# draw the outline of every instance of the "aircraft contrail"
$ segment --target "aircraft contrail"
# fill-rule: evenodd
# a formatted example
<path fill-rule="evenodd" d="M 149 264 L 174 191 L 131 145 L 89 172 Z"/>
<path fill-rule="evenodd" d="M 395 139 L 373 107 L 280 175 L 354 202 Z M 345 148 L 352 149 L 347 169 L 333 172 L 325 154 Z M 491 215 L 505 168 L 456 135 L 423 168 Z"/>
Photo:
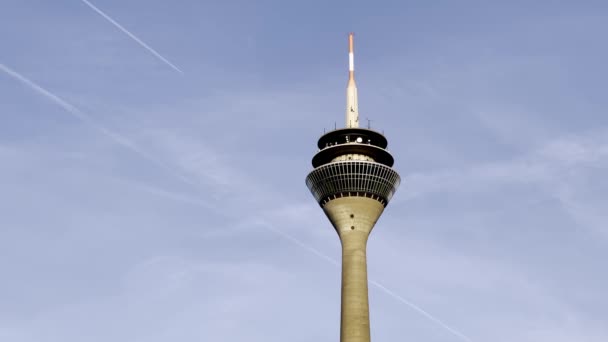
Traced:
<path fill-rule="evenodd" d="M 0 70 L 16 80 L 22 83 L 39 94 L 61 107 L 67 112 L 81 121 L 95 129 L 119 145 L 124 147 L 156 165 L 182 181 L 190 185 L 196 186 L 197 184 L 179 173 L 152 155 L 146 152 L 129 139 L 106 128 L 93 120 L 90 116 L 57 95 L 49 91 L 17 72 L 1 63 L 0 64 Z"/>
<path fill-rule="evenodd" d="M 458 331 L 452 328 L 442 321 L 429 313 L 415 304 L 407 300 L 399 295 L 388 289 L 377 281 L 370 279 L 369 282 L 385 293 L 397 300 L 408 306 L 419 313 L 448 331 L 454 335 L 467 342 L 473 342 L 470 338 Z"/>
<path fill-rule="evenodd" d="M 296 238 L 289 234 L 285 232 L 272 227 L 265 223 L 262 227 L 284 238 L 315 255 L 327 261 L 335 266 L 339 267 L 340 263 L 336 260 L 328 256 L 316 249 L 308 245 Z"/>
<path fill-rule="evenodd" d="M 428 319 L 437 324 L 462 340 L 466 342 L 473 342 L 470 338 L 458 331 L 454 329 L 439 319 L 410 301 L 407 300 L 384 286 L 380 283 L 370 278 L 369 283 L 383 292 L 411 308 L 421 314 Z M 338 267 L 340 266 L 340 262 L 301 241 L 295 237 L 283 231 L 278 230 L 266 224 L 262 227 L 275 233 L 304 249 Z"/>
<path fill-rule="evenodd" d="M 140 148 L 131 140 L 117 133 L 111 131 L 92 120 L 90 116 L 83 112 L 75 106 L 37 84 L 15 71 L 0 62 L 0 70 L 4 72 L 11 77 L 22 83 L 59 106 L 75 117 L 97 130 L 117 144 L 130 150 L 158 166 L 187 184 L 197 186 L 195 182 L 175 171 L 175 170 L 153 156 L 147 153 Z M 456 336 L 466 342 L 473 342 L 470 338 L 451 327 L 418 306 L 400 296 L 374 280 L 370 279 L 369 283 L 379 289 L 383 292 L 411 308 Z M 272 227 L 266 223 L 262 227 L 284 238 L 335 266 L 340 267 L 340 262 L 328 256 L 291 235 L 285 232 Z M 176 201 L 186 201 L 190 203 L 207 207 L 203 202 L 193 200 L 180 195 L 165 191 L 156 191 L 157 194 Z"/>
<path fill-rule="evenodd" d="M 136 36 L 114 20 L 100 9 L 87 0 L 80 0 L 85 4 L 104 18 L 120 30 L 131 38 L 140 45 L 151 53 L 156 57 L 176 71 L 183 74 L 183 71 L 160 54 Z"/>

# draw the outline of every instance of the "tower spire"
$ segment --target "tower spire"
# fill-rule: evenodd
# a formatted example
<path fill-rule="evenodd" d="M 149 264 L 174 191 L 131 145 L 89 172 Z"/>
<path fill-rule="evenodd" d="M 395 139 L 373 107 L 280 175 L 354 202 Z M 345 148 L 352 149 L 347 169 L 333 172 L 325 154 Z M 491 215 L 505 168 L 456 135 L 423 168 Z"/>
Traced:
<path fill-rule="evenodd" d="M 351 128 L 359 128 L 359 116 L 357 94 L 357 90 L 355 81 L 354 76 L 354 33 L 349 33 L 349 77 L 347 86 L 346 121 L 346 127 Z"/>

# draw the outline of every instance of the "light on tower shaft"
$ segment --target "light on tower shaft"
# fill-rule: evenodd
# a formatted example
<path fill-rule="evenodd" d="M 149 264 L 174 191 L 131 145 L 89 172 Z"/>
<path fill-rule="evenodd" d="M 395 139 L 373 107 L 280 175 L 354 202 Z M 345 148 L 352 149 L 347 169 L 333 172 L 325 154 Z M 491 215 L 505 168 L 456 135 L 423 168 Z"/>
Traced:
<path fill-rule="evenodd" d="M 355 128 L 359 127 L 359 115 L 357 94 L 357 90 L 355 81 L 354 76 L 354 34 L 350 32 L 349 37 L 349 78 L 347 86 L 346 120 L 345 127 L 350 128 Z"/>

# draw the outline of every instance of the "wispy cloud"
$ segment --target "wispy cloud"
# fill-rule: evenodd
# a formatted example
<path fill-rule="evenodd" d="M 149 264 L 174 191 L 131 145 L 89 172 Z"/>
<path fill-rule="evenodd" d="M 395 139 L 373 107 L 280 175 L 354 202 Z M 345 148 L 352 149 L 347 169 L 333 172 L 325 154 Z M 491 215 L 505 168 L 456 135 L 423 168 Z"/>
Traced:
<path fill-rule="evenodd" d="M 183 74 L 183 71 L 174 64 L 164 57 L 159 53 L 132 33 L 100 9 L 90 2 L 86 0 L 80 0 L 85 4 L 116 27 L 136 42 L 141 46 L 147 50 L 160 60 L 176 71 Z"/>
<path fill-rule="evenodd" d="M 530 204 L 556 199 L 562 206 L 562 212 L 578 223 L 577 228 L 582 228 L 604 239 L 608 237 L 606 203 L 596 192 L 606 184 L 599 175 L 599 171 L 608 167 L 608 142 L 606 129 L 596 129 L 581 134 L 564 136 L 546 142 L 534 149 L 514 158 L 472 164 L 464 168 L 450 168 L 433 172 L 413 173 L 404 178 L 405 191 L 392 202 L 414 201 L 440 194 L 459 194 L 490 193 L 501 187 L 522 185 L 529 189 L 540 190 L 535 199 L 530 199 Z"/>
<path fill-rule="evenodd" d="M 590 166 L 604 165 L 608 160 L 608 143 L 605 138 L 606 132 L 605 130 L 598 133 L 560 138 L 547 142 L 538 148 L 520 156 L 511 159 L 471 164 L 465 168 L 440 170 L 435 172 L 413 173 L 408 175 L 404 183 L 408 190 L 397 200 L 409 200 L 436 192 L 453 191 L 469 191 L 481 188 L 487 189 L 489 184 L 520 183 L 527 183 L 548 184 L 551 189 L 558 185 L 575 166 L 583 170 Z"/>

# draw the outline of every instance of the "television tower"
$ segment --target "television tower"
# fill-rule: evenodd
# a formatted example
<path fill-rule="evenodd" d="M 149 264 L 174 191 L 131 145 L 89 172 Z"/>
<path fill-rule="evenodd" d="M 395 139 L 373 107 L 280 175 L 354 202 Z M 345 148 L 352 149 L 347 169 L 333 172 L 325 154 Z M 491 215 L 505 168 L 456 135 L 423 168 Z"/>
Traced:
<path fill-rule="evenodd" d="M 306 184 L 337 232 L 342 246 L 341 330 L 340 331 L 340 342 L 370 342 L 370 333 L 366 251 L 367 239 L 372 229 L 401 182 L 397 172 L 392 169 L 395 160 L 386 149 L 388 140 L 381 133 L 368 129 L 359 128 L 359 117 L 356 87 L 354 77 L 354 64 L 353 33 L 349 37 L 349 78 L 347 88 L 346 119 L 345 128 L 333 130 L 322 135 L 317 142 L 319 150 L 312 159 L 313 171 L 306 177 Z"/>

